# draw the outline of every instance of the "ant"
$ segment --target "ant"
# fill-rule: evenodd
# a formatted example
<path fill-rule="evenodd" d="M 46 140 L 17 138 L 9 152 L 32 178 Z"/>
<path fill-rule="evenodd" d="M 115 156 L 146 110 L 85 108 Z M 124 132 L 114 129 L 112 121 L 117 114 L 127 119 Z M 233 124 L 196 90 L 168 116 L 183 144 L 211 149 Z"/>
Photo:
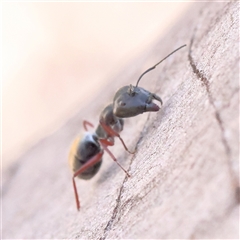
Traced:
<path fill-rule="evenodd" d="M 69 164 L 74 174 L 73 173 L 72 179 L 76 203 L 78 212 L 80 209 L 80 203 L 76 186 L 75 177 L 87 180 L 92 178 L 99 170 L 102 163 L 102 157 L 105 150 L 110 156 L 127 175 L 129 178 L 130 175 L 120 164 L 108 148 L 110 146 L 114 146 L 114 138 L 118 137 L 126 151 L 132 154 L 136 153 L 129 151 L 119 133 L 123 130 L 124 124 L 123 118 L 133 117 L 144 112 L 152 112 L 159 111 L 160 107 L 152 101 L 156 100 L 160 102 L 162 107 L 163 102 L 160 97 L 138 86 L 141 78 L 148 72 L 152 70 L 163 61 L 178 50 L 186 46 L 185 44 L 172 52 L 152 67 L 143 72 L 139 78 L 135 87 L 131 85 L 122 87 L 117 91 L 111 104 L 107 105 L 101 113 L 98 126 L 93 133 L 88 132 L 88 127 L 94 127 L 93 124 L 87 121 L 83 120 L 83 126 L 86 132 L 83 137 L 77 137 L 74 141 L 71 147 L 69 157 Z"/>

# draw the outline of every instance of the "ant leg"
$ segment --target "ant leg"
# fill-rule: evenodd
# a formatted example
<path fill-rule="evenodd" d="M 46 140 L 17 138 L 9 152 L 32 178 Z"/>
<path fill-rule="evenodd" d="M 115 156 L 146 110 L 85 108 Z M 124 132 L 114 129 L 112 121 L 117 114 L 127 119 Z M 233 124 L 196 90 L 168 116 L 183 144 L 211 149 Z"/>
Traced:
<path fill-rule="evenodd" d="M 112 136 L 117 137 L 119 138 L 123 145 L 126 151 L 130 153 L 130 154 L 134 154 L 135 152 L 136 151 L 132 152 L 129 150 L 128 149 L 126 145 L 120 135 L 120 134 L 115 131 L 110 127 L 106 125 L 103 121 L 100 120 L 100 124 L 106 132 Z"/>
<path fill-rule="evenodd" d="M 102 145 L 111 146 L 115 145 L 114 144 L 113 138 L 112 140 L 104 139 L 99 139 L 100 143 L 102 143 Z"/>
<path fill-rule="evenodd" d="M 83 126 L 86 132 L 87 130 L 88 132 L 87 125 L 93 128 L 95 126 L 93 124 L 86 120 L 83 121 Z"/>
<path fill-rule="evenodd" d="M 103 151 L 100 152 L 89 160 L 84 164 L 74 173 L 72 178 L 74 191 L 76 202 L 77 209 L 79 212 L 80 208 L 80 203 L 78 195 L 77 187 L 76 186 L 75 177 L 79 175 L 79 174 L 83 172 L 87 169 L 95 164 L 101 160 L 103 153 Z"/>
<path fill-rule="evenodd" d="M 130 175 L 127 170 L 124 169 L 117 160 L 112 153 L 107 147 L 107 146 L 111 146 L 113 145 L 111 141 L 109 141 L 106 139 L 99 139 L 100 142 L 103 148 L 110 156 L 118 165 L 127 175 L 129 178 L 130 176 Z"/>

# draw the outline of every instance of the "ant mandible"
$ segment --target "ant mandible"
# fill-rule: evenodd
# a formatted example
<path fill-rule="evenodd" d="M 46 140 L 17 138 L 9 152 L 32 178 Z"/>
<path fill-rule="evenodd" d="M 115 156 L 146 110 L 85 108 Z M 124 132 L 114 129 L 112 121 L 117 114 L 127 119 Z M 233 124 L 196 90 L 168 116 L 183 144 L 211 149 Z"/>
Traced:
<path fill-rule="evenodd" d="M 114 146 L 114 138 L 118 137 L 126 150 L 131 154 L 136 153 L 129 151 L 119 133 L 123 130 L 124 122 L 123 118 L 133 117 L 144 112 L 150 112 L 159 111 L 160 107 L 152 101 L 156 100 L 163 104 L 161 98 L 155 94 L 137 86 L 141 78 L 148 72 L 156 68 L 161 62 L 180 49 L 187 45 L 183 45 L 172 52 L 152 67 L 142 73 L 137 82 L 135 87 L 131 85 L 122 87 L 117 91 L 111 104 L 107 105 L 101 113 L 98 126 L 93 133 L 88 132 L 88 127 L 94 127 L 89 121 L 83 121 L 83 126 L 86 132 L 83 137 L 77 137 L 74 141 L 71 147 L 69 157 L 69 164 L 74 174 L 73 173 L 72 179 L 77 209 L 80 210 L 80 203 L 76 186 L 75 177 L 87 180 L 92 178 L 99 170 L 102 163 L 102 157 L 105 150 L 110 156 L 127 175 L 129 178 L 130 175 L 120 164 L 108 148 L 110 146 Z"/>

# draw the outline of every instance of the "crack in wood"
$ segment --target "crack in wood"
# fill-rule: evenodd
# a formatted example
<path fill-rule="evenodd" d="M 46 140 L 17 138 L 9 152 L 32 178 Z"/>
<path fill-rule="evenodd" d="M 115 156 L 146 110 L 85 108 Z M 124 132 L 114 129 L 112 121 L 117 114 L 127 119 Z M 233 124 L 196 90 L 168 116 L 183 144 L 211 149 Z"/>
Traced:
<path fill-rule="evenodd" d="M 104 229 L 103 236 L 98 239 L 101 240 L 105 240 L 107 237 L 108 232 L 112 229 L 113 223 L 116 218 L 119 211 L 119 209 L 121 202 L 121 198 L 124 187 L 125 182 L 128 180 L 128 176 L 126 174 L 122 184 L 121 185 L 118 196 L 116 200 L 116 206 L 114 207 L 112 215 L 105 228 Z M 140 136 L 137 142 L 136 147 L 136 151 L 138 147 L 138 146 L 142 140 L 146 133 L 149 126 L 146 126 L 146 124 L 148 121 L 150 117 L 150 114 L 148 114 L 148 116 L 145 123 L 144 122 L 144 127 L 140 134 Z M 135 154 L 131 159 L 128 170 L 127 171 L 129 172 L 131 168 L 131 166 L 135 157 Z M 118 222 L 120 219 L 119 217 Z"/>
<path fill-rule="evenodd" d="M 114 207 L 112 215 L 105 228 L 104 229 L 103 236 L 99 239 L 101 240 L 105 240 L 107 236 L 107 234 L 112 228 L 113 223 L 116 217 L 119 210 L 119 207 L 121 202 L 121 198 L 125 182 L 127 181 L 128 177 L 126 174 L 122 184 L 121 185 L 118 196 L 116 200 L 116 206 Z M 130 168 L 133 161 L 133 158 L 135 157 L 132 157 L 129 168 L 128 167 L 128 172 Z"/>
<path fill-rule="evenodd" d="M 235 193 L 235 199 L 238 204 L 240 204 L 240 200 L 239 191 L 240 191 L 239 186 L 238 177 L 236 177 L 234 171 L 232 167 L 231 158 L 231 149 L 227 140 L 224 133 L 225 132 L 224 125 L 219 112 L 214 102 L 210 89 L 210 85 L 209 81 L 205 75 L 204 72 L 199 70 L 192 56 L 192 47 L 195 35 L 196 28 L 191 39 L 189 48 L 188 57 L 190 64 L 194 73 L 197 77 L 203 84 L 203 85 L 206 89 L 207 94 L 209 101 L 214 110 L 214 112 L 215 118 L 217 122 L 221 132 L 221 138 L 227 158 L 227 164 L 229 172 L 229 173 Z"/>

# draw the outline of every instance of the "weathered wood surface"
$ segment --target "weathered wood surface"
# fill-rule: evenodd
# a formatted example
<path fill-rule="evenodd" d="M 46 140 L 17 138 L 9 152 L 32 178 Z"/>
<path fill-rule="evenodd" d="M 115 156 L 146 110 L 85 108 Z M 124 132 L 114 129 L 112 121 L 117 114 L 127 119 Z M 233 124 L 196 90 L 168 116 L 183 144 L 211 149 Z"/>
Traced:
<path fill-rule="evenodd" d="M 226 3 L 195 3 L 192 8 L 165 37 L 151 46 L 151 50 L 122 71 L 105 90 L 60 129 L 50 136 L 45 138 L 18 160 L 16 164 L 3 173 L 3 204 L 2 208 L 3 238 L 41 239 L 46 238 L 85 238 L 89 239 L 150 238 L 160 239 L 171 238 L 238 238 L 239 210 L 238 185 L 239 167 L 238 163 L 239 145 L 238 139 L 239 69 L 239 3 L 235 2 Z M 144 114 L 126 121 L 125 128 L 122 135 L 131 149 L 137 146 L 137 153 L 133 156 L 125 152 L 118 140 L 111 149 L 124 167 L 128 169 L 132 177 L 128 179 L 122 170 L 105 154 L 103 166 L 95 178 L 89 181 L 77 181 L 82 207 L 80 214 L 76 211 L 71 182 L 71 175 L 67 165 L 68 149 L 75 136 L 82 131 L 81 123 L 83 119 L 93 120 L 96 125 L 100 111 L 111 99 L 115 91 L 121 86 L 135 82 L 143 71 L 173 50 L 186 42 L 188 47 L 178 52 L 142 79 L 141 86 L 155 92 L 161 96 L 164 102 L 162 109 L 157 113 Z"/>

